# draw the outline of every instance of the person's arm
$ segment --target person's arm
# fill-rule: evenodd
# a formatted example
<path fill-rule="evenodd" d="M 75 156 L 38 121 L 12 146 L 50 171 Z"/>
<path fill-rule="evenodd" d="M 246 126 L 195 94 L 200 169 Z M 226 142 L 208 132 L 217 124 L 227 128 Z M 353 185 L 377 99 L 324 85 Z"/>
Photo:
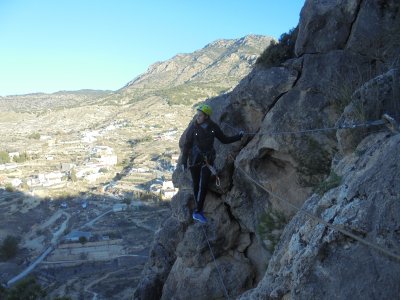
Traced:
<path fill-rule="evenodd" d="M 185 140 L 182 152 L 182 156 L 181 161 L 182 166 L 186 169 L 187 167 L 187 162 L 190 151 L 193 145 L 193 129 L 194 131 L 193 125 L 191 125 L 188 130 L 186 134 Z"/>
<path fill-rule="evenodd" d="M 231 143 L 238 141 L 243 137 L 243 133 L 241 131 L 239 134 L 232 136 L 227 136 L 225 135 L 217 124 L 214 124 L 215 136 L 216 137 L 224 144 L 228 144 Z"/>

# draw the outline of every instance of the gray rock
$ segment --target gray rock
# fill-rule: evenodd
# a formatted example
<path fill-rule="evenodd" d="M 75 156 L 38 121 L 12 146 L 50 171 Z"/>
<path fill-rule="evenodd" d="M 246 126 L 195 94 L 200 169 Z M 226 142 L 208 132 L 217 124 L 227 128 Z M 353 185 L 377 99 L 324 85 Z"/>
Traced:
<path fill-rule="evenodd" d="M 229 295 L 235 297 L 242 293 L 242 299 L 363 299 L 393 299 L 399 294 L 399 264 L 394 265 L 391 259 L 298 213 L 294 206 L 301 207 L 327 221 L 343 226 L 355 234 L 394 251 L 400 249 L 399 202 L 395 199 L 400 193 L 398 147 L 400 138 L 386 133 L 361 135 L 356 131 L 336 132 L 334 127 L 354 120 L 356 101 L 368 107 L 368 118 L 375 118 L 384 111 L 398 112 L 398 71 L 392 70 L 377 78 L 381 69 L 396 59 L 395 51 L 389 51 L 376 62 L 368 45 L 373 45 L 376 35 L 366 36 L 361 47 L 358 41 L 369 21 L 372 31 L 387 33 L 392 25 L 397 28 L 398 4 L 393 1 L 354 0 L 350 1 L 307 1 L 302 11 L 296 51 L 301 57 L 288 60 L 282 67 L 267 69 L 257 67 L 231 92 L 206 101 L 214 108 L 213 118 L 229 136 L 243 129 L 254 134 L 243 138 L 241 142 L 225 145 L 216 142 L 217 156 L 215 163 L 221 179 L 221 187 L 211 182 L 205 204 L 205 211 L 210 223 L 204 227 L 190 222 L 190 215 L 193 205 L 190 194 L 188 175 L 178 170 L 174 173 L 174 183 L 183 188 L 173 200 L 172 207 L 178 238 L 168 245 L 169 261 L 165 268 L 147 273 L 149 278 L 161 278 L 163 299 L 216 299 L 224 297 L 203 230 L 204 229 L 226 282 Z M 267 235 L 260 230 L 267 215 L 274 215 Z M 339 175 L 338 187 L 329 182 L 329 173 Z M 242 169 L 271 193 L 267 193 L 245 175 Z M 320 195 L 312 193 L 320 183 L 325 189 Z M 389 48 L 395 48 L 399 30 Z M 283 215 L 284 220 L 291 220 L 285 228 L 285 222 L 277 220 Z M 228 55 L 229 60 L 236 60 L 235 55 Z M 337 154 L 338 147 L 346 156 Z M 256 289 L 244 291 L 259 284 Z M 310 132 L 314 129 L 327 129 Z"/>
<path fill-rule="evenodd" d="M 351 28 L 351 32 L 346 47 L 351 50 L 371 58 L 375 64 L 389 64 L 393 63 L 393 59 L 398 60 L 400 43 L 400 2 L 396 0 L 384 0 L 382 1 L 368 0 L 361 1 L 361 3 L 357 17 Z"/>
<path fill-rule="evenodd" d="M 335 297 L 337 299 L 396 299 L 400 293 L 400 285 L 398 279 L 400 275 L 400 262 L 347 236 L 327 228 L 316 221 L 299 212 L 286 228 L 281 241 L 270 262 L 265 276 L 256 289 L 242 295 L 241 299 L 282 299 L 286 296 L 290 299 L 319 299 Z M 323 197 L 314 194 L 302 208 L 325 220 L 341 227 L 366 240 L 399 255 L 400 243 L 400 203 L 397 198 L 400 192 L 400 161 L 398 157 L 398 148 L 400 144 L 400 134 L 391 137 L 383 133 L 368 136 L 357 148 L 357 153 L 365 153 L 360 156 L 355 153 L 344 158 L 338 165 L 335 171 L 342 176 L 343 184 L 327 192 Z"/>
<path fill-rule="evenodd" d="M 149 258 L 142 273 L 142 279 L 137 287 L 134 295 L 134 299 L 160 299 L 162 290 L 165 281 L 176 259 L 175 250 L 176 246 L 183 237 L 182 234 L 184 225 L 174 218 L 170 216 L 162 225 L 161 229 L 157 232 L 151 249 Z"/>
<path fill-rule="evenodd" d="M 296 43 L 295 50 L 296 55 L 300 56 L 307 53 L 325 53 L 334 50 L 344 49 L 351 32 L 352 26 L 357 17 L 362 0 L 356 0 L 344 1 L 340 0 L 332 1 L 319 1 L 307 0 L 302 8 L 298 36 Z"/>
<path fill-rule="evenodd" d="M 399 101 L 400 91 L 400 71 L 397 69 L 392 69 L 387 72 L 365 83 L 353 94 L 351 103 L 345 109 L 343 115 L 337 120 L 336 127 L 345 126 L 350 126 L 354 124 L 364 124 L 370 121 L 382 120 L 382 115 L 386 113 L 400 121 L 400 105 Z M 373 126 L 369 127 L 363 127 L 352 129 L 342 129 L 337 131 L 337 137 L 339 149 L 342 155 L 346 155 L 352 153 L 362 139 L 371 132 L 385 128 L 384 126 Z"/>

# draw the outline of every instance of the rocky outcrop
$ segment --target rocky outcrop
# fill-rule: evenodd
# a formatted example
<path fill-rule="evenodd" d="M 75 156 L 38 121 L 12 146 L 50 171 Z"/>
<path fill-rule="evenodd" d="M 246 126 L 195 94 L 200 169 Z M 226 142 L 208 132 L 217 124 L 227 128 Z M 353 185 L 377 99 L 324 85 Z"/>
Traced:
<path fill-rule="evenodd" d="M 400 115 L 397 95 L 400 87 L 395 54 L 400 52 L 395 42 L 399 34 L 400 4 L 394 1 L 307 1 L 302 11 L 296 48 L 297 58 L 285 62 L 282 66 L 268 69 L 257 67 L 230 93 L 208 101 L 215 109 L 214 119 L 226 133 L 233 134 L 243 129 L 250 133 L 239 143 L 228 145 L 216 143 L 217 153 L 216 166 L 222 179 L 221 188 L 211 184 L 205 205 L 205 212 L 210 221 L 205 227 L 192 222 L 190 216 L 193 206 L 188 175 L 176 170 L 173 183 L 183 189 L 172 201 L 173 218 L 179 220 L 181 230 L 178 240 L 169 251 L 169 274 L 163 273 L 164 281 L 156 283 L 163 287 L 161 299 L 216 299 L 224 297 L 221 279 L 226 286 L 229 296 L 256 299 L 392 298 L 399 293 L 398 277 L 400 270 L 399 262 L 394 263 L 393 259 L 319 223 L 314 219 L 310 219 L 293 207 L 300 207 L 326 221 L 340 226 L 368 241 L 395 252 L 399 249 L 400 216 L 396 195 L 400 193 L 398 180 L 400 169 L 396 148 L 399 143 L 399 136 L 384 132 L 374 132 L 385 128 L 379 126 L 364 129 L 361 135 L 357 128 L 336 130 L 338 126 L 379 119 L 384 111 L 394 116 Z M 386 48 L 374 48 L 378 31 L 385 34 L 394 28 L 398 31 Z M 364 37 L 362 48 L 358 42 L 367 25 L 373 35 Z M 361 104 L 364 108 L 362 118 L 356 113 Z M 157 276 L 147 268 L 147 279 Z M 376 57 L 374 50 L 380 49 L 382 55 Z M 214 263 L 209 246 L 216 258 Z"/>
<path fill-rule="evenodd" d="M 265 276 L 256 289 L 246 293 L 239 299 L 324 299 L 328 298 L 343 299 L 396 299 L 400 293 L 400 261 L 390 257 L 379 251 L 355 241 L 339 232 L 329 229 L 299 212 L 285 229 L 280 243 L 271 259 Z M 391 136 L 388 132 L 371 134 L 359 145 L 354 153 L 344 158 L 333 170 L 342 177 L 342 184 L 326 193 L 322 196 L 315 194 L 305 202 L 303 209 L 328 222 L 342 227 L 371 243 L 391 251 L 399 256 L 400 242 L 400 204 L 398 197 L 400 190 L 400 161 L 398 157 L 398 148 L 400 144 L 400 135 Z"/>
<path fill-rule="evenodd" d="M 367 123 L 371 120 L 378 120 L 386 113 L 391 114 L 396 118 L 400 117 L 397 115 L 400 110 L 400 91 L 399 87 L 400 77 L 400 71 L 397 69 L 391 69 L 387 72 L 365 83 L 353 94 L 351 103 L 347 106 L 342 115 L 337 122 L 337 127 L 344 126 L 348 126 L 352 124 L 360 124 Z M 359 128 L 338 130 L 337 137 L 339 149 L 342 155 L 346 155 L 352 153 L 363 138 L 373 131 L 379 129 L 375 126 L 368 128 L 363 127 Z"/>

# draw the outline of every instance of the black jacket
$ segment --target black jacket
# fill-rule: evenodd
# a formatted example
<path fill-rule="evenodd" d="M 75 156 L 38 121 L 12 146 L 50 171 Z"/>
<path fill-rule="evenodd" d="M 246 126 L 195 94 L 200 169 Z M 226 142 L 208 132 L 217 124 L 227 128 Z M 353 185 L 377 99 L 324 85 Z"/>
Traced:
<path fill-rule="evenodd" d="M 195 121 L 191 124 L 187 132 L 182 155 L 182 163 L 185 164 L 187 163 L 187 159 L 189 158 L 189 166 L 203 163 L 206 157 L 209 164 L 212 164 L 216 156 L 214 147 L 213 146 L 215 137 L 223 143 L 227 144 L 235 142 L 241 139 L 242 135 L 237 135 L 229 137 L 224 134 L 218 125 L 208 118 L 206 121 L 201 124 L 199 124 Z"/>

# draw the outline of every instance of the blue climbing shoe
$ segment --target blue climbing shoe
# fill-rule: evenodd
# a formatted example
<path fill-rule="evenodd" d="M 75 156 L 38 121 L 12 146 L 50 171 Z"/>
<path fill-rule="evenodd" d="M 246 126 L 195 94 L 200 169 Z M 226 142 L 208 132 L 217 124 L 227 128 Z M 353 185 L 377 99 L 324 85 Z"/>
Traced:
<path fill-rule="evenodd" d="M 197 221 L 200 221 L 198 222 L 205 224 L 203 223 L 207 223 L 207 219 L 204 216 L 202 212 L 198 213 L 199 212 L 193 212 L 192 218 Z"/>

